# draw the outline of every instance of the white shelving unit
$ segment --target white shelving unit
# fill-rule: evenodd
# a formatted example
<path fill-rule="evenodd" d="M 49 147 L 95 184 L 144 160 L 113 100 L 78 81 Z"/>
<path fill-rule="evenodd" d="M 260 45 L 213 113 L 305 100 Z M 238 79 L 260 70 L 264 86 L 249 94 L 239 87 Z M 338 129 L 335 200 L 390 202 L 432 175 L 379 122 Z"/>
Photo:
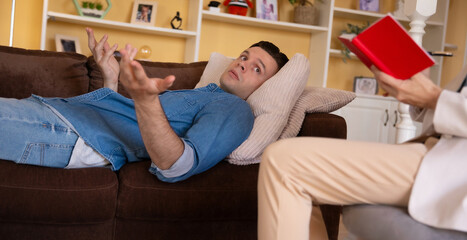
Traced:
<path fill-rule="evenodd" d="M 279 22 L 248 17 L 241 16 L 224 13 L 216 13 L 204 10 L 202 11 L 203 19 L 215 20 L 216 21 L 231 23 L 244 25 L 257 27 L 274 29 L 281 30 L 310 33 L 319 32 L 328 32 L 328 27 L 315 26 L 285 22 Z"/>
<path fill-rule="evenodd" d="M 196 37 L 197 33 L 193 31 L 178 30 L 158 27 L 140 25 L 136 25 L 129 23 L 99 19 L 68 14 L 54 12 L 48 11 L 48 17 L 49 21 L 55 21 L 66 22 L 76 24 L 82 24 L 87 26 L 102 27 L 111 29 L 115 29 L 123 31 L 134 32 L 138 32 L 148 34 L 160 35 L 165 36 L 185 38 Z"/>
<path fill-rule="evenodd" d="M 44 0 L 41 39 L 41 49 L 45 49 L 48 23 L 56 21 L 88 26 L 99 27 L 124 31 L 186 39 L 185 56 L 185 62 L 191 62 L 198 61 L 202 21 L 208 20 L 260 28 L 274 29 L 291 32 L 308 33 L 310 37 L 310 43 L 308 57 L 313 70 L 310 76 L 309 85 L 327 87 L 329 61 L 331 57 L 342 57 L 339 49 L 332 49 L 330 45 L 334 18 L 374 21 L 386 15 L 384 14 L 343 8 L 334 6 L 334 0 L 328 0 L 317 3 L 320 10 L 320 24 L 316 26 L 277 21 L 272 21 L 223 13 L 217 13 L 203 10 L 204 0 L 189 0 L 189 8 L 186 30 L 177 30 L 166 28 L 136 25 L 130 23 L 98 19 L 50 11 L 48 9 L 48 0 Z M 438 12 L 427 21 L 426 34 L 424 41 L 424 48 L 431 50 L 443 50 L 445 45 L 444 38 L 449 0 L 438 0 Z M 439 84 L 441 74 L 442 58 L 436 59 L 438 64 L 433 68 L 431 77 Z M 408 18 L 396 18 L 401 22 L 408 23 Z M 352 58 L 356 57 L 352 53 Z"/>
<path fill-rule="evenodd" d="M 48 11 L 48 0 L 44 0 L 43 5 L 43 11 L 41 37 L 41 49 L 44 50 L 46 45 L 47 28 L 48 22 L 54 22 L 52 21 L 71 23 L 86 26 L 100 27 L 130 32 L 136 32 L 151 35 L 165 36 L 177 38 L 182 38 L 186 39 L 185 62 L 193 62 L 198 60 L 201 19 L 202 0 L 189 0 L 189 12 L 187 30 L 180 30 L 165 28 L 150 26 L 137 25 L 129 23 L 81 16 L 50 11 Z"/>

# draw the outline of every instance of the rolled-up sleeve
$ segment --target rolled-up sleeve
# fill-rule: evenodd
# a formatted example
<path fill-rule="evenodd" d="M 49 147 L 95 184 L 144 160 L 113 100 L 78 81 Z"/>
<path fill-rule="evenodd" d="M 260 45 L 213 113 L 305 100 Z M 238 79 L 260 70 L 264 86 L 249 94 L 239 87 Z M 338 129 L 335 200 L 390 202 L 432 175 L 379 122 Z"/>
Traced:
<path fill-rule="evenodd" d="M 247 139 L 253 127 L 254 120 L 254 116 L 248 104 L 243 100 L 237 97 L 231 97 L 214 101 L 206 105 L 197 113 L 192 125 L 181 138 L 183 139 L 187 147 L 185 149 L 189 146 L 193 151 L 193 163 L 191 168 L 184 174 L 177 176 L 179 172 L 176 174 L 168 174 L 161 171 L 151 171 L 161 180 L 167 182 L 175 182 L 183 180 L 207 170 L 215 165 L 227 156 Z"/>
<path fill-rule="evenodd" d="M 154 163 L 151 163 L 151 167 L 150 167 L 149 171 L 153 174 L 159 173 L 160 174 L 166 178 L 173 178 L 181 176 L 186 173 L 193 167 L 194 159 L 194 153 L 193 148 L 189 145 L 182 139 L 182 140 L 184 144 L 184 151 L 180 157 L 169 169 L 163 170 L 159 169 Z"/>

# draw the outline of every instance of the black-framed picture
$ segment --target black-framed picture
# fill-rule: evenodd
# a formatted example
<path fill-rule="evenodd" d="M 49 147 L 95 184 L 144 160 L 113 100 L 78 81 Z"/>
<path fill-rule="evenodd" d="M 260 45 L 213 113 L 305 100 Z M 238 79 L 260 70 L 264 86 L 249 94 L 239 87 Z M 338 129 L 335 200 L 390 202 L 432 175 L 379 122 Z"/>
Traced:
<path fill-rule="evenodd" d="M 359 0 L 359 10 L 369 11 L 378 12 L 380 11 L 380 0 Z"/>
<path fill-rule="evenodd" d="M 79 42 L 79 38 L 77 37 L 61 35 L 61 34 L 55 34 L 56 51 L 61 52 L 70 52 L 81 53 L 80 43 Z"/>
<path fill-rule="evenodd" d="M 378 93 L 378 84 L 376 79 L 375 78 L 367 77 L 363 77 L 359 76 L 361 77 L 356 77 L 354 78 L 354 82 L 353 89 L 355 93 L 360 94 L 367 94 L 374 95 Z"/>
<path fill-rule="evenodd" d="M 157 2 L 151 1 L 139 0 L 135 0 L 134 2 L 131 20 L 131 23 L 135 24 L 153 26 L 155 25 L 157 6 Z"/>

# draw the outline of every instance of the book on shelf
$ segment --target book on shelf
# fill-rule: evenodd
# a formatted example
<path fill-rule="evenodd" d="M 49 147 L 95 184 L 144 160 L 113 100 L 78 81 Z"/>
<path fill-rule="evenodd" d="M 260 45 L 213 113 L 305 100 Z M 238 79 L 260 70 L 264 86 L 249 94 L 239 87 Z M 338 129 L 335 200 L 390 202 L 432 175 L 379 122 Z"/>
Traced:
<path fill-rule="evenodd" d="M 415 42 L 401 24 L 394 19 L 390 14 L 389 14 L 371 25 L 359 34 L 350 34 L 346 33 L 342 34 L 337 38 L 369 68 L 374 65 L 382 71 L 398 79 L 408 79 L 417 73 L 433 65 L 435 62 L 424 49 Z"/>

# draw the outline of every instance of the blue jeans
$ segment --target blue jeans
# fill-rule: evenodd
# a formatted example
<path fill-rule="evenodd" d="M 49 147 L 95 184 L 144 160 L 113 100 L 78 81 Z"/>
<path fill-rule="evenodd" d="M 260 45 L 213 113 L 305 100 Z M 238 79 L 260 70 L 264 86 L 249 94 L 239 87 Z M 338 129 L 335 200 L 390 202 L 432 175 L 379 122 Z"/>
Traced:
<path fill-rule="evenodd" d="M 67 166 L 75 144 L 78 138 L 77 134 L 49 108 L 34 98 L 20 99 L 22 100 L 12 99 L 0 98 L 0 159 L 13 161 L 20 164 L 27 164 L 63 168 Z"/>

